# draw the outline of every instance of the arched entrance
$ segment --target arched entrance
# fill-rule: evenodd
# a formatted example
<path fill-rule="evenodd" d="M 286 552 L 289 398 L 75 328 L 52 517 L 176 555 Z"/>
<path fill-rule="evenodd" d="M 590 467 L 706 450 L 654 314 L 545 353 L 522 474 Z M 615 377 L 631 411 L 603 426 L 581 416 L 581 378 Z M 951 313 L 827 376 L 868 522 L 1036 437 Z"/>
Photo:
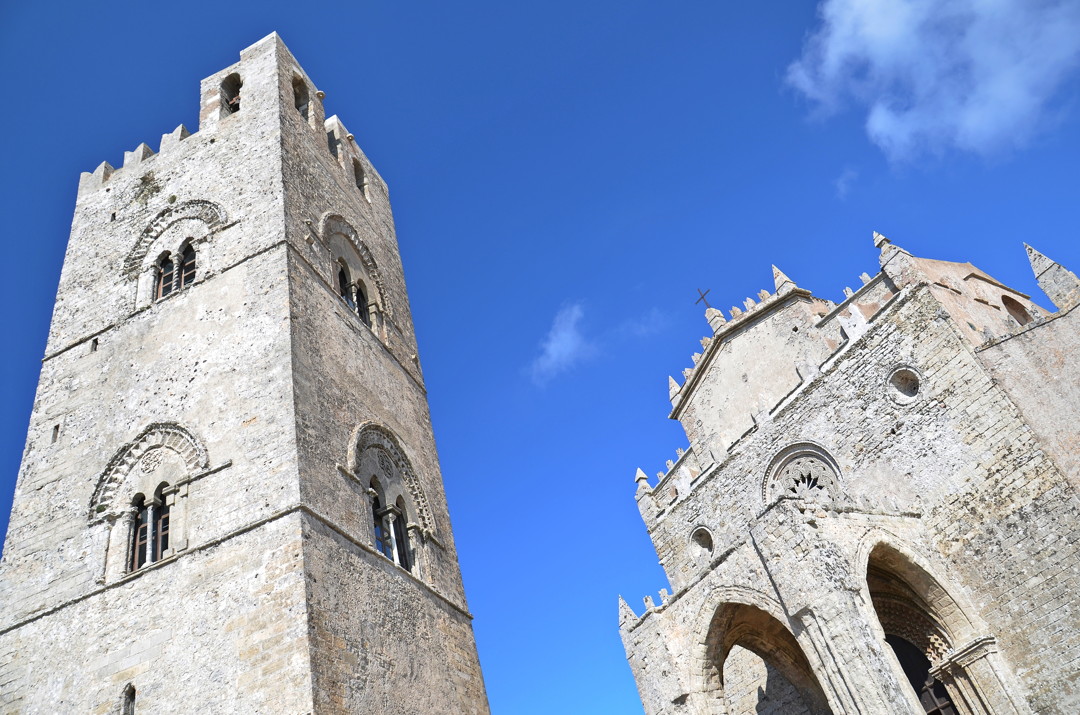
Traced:
<path fill-rule="evenodd" d="M 1011 676 L 997 651 L 994 637 L 978 631 L 957 602 L 937 579 L 900 550 L 887 544 L 879 544 L 870 551 L 867 563 L 866 582 L 871 602 L 890 650 L 904 676 L 901 681 L 910 684 L 914 696 L 928 715 L 973 715 L 1028 712 L 1022 698 L 1010 690 Z"/>
<path fill-rule="evenodd" d="M 717 609 L 711 622 L 707 639 L 706 685 L 713 696 L 713 713 L 759 713 L 765 715 L 825 715 L 830 713 L 826 699 L 801 648 L 792 634 L 781 622 L 760 608 L 740 603 L 725 603 Z"/>

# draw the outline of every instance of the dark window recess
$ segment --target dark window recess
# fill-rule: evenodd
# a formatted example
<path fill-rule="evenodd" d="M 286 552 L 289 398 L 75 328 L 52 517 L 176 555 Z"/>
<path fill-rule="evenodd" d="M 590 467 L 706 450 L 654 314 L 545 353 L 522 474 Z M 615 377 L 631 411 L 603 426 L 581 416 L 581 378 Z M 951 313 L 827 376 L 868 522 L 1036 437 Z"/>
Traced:
<path fill-rule="evenodd" d="M 59 435 L 60 429 L 60 425 L 54 425 L 52 431 L 51 442 L 53 443 L 57 442 Z"/>
<path fill-rule="evenodd" d="M 353 166 L 354 178 L 357 188 L 367 197 L 367 177 L 362 165 L 359 160 L 353 159 Z"/>
<path fill-rule="evenodd" d="M 394 538 L 397 546 L 397 550 L 399 565 L 405 569 L 411 571 L 411 565 L 405 527 L 405 518 L 404 511 L 396 517 L 393 523 Z"/>
<path fill-rule="evenodd" d="M 309 92 L 306 84 L 300 77 L 295 77 L 292 84 L 294 97 L 294 104 L 297 110 L 305 120 L 309 118 Z"/>
<path fill-rule="evenodd" d="M 366 293 L 358 281 L 356 288 L 356 297 L 358 314 L 363 323 L 369 327 L 371 326 L 368 306 L 368 302 Z"/>
<path fill-rule="evenodd" d="M 98 350 L 99 342 L 99 338 L 93 338 L 91 342 L 90 348 L 91 352 L 95 352 Z"/>
<path fill-rule="evenodd" d="M 179 281 L 178 290 L 182 289 L 189 286 L 194 282 L 196 274 L 196 255 L 192 246 L 188 245 L 183 252 L 181 256 L 181 265 L 179 275 Z"/>
<path fill-rule="evenodd" d="M 339 295 L 351 308 L 355 309 L 356 305 L 352 293 L 352 289 L 348 273 L 344 266 L 340 266 L 338 274 L 338 281 Z"/>
<path fill-rule="evenodd" d="M 331 154 L 336 158 L 338 157 L 338 140 L 333 132 L 327 132 L 327 140 L 328 148 Z"/>
<path fill-rule="evenodd" d="M 135 707 L 136 699 L 136 690 L 133 685 L 129 684 L 125 690 L 123 696 L 122 715 L 135 715 L 136 713 Z"/>
<path fill-rule="evenodd" d="M 110 216 L 110 221 L 115 221 L 116 217 L 116 213 L 114 212 L 112 212 Z"/>
<path fill-rule="evenodd" d="M 887 634 L 886 640 L 893 650 L 927 715 L 957 715 L 957 712 L 944 686 L 930 675 L 931 663 L 921 650 L 905 639 Z"/>
<path fill-rule="evenodd" d="M 240 111 L 240 104 L 242 81 L 239 74 L 233 73 L 226 77 L 220 85 L 222 105 L 227 114 L 233 114 Z"/>

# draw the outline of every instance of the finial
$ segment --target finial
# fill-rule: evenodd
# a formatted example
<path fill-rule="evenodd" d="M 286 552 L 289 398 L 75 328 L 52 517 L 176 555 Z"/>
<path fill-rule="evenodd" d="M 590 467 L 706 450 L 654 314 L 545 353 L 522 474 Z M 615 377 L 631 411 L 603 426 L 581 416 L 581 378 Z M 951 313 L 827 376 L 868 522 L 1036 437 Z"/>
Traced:
<path fill-rule="evenodd" d="M 669 376 L 669 398 L 672 398 L 680 391 L 681 387 L 672 376 Z"/>
<path fill-rule="evenodd" d="M 639 484 L 644 482 L 647 486 L 648 478 L 641 468 L 637 468 L 634 481 Z"/>
<path fill-rule="evenodd" d="M 843 292 L 846 298 L 850 298 L 853 296 L 854 292 L 850 287 L 844 287 Z"/>
<path fill-rule="evenodd" d="M 733 320 L 737 318 L 742 315 L 742 310 L 732 305 L 730 312 Z"/>
<path fill-rule="evenodd" d="M 625 625 L 637 620 L 637 616 L 621 595 L 619 597 L 619 619 L 620 625 Z"/>
<path fill-rule="evenodd" d="M 759 301 L 764 301 L 770 298 L 771 294 L 765 290 L 760 290 L 757 294 Z"/>
<path fill-rule="evenodd" d="M 892 242 L 887 237 L 877 231 L 873 231 L 873 240 L 875 247 L 884 250 L 885 246 L 890 244 Z"/>
<path fill-rule="evenodd" d="M 789 292 L 797 287 L 795 283 L 777 267 L 774 264 L 772 267 L 775 289 L 777 295 L 783 294 Z"/>
<path fill-rule="evenodd" d="M 755 301 L 751 298 L 746 298 L 744 301 L 744 307 L 746 311 L 752 310 L 756 305 Z"/>
<path fill-rule="evenodd" d="M 710 325 L 714 333 L 718 332 L 720 329 L 726 322 L 722 312 L 715 308 L 711 307 L 705 310 L 705 316 Z"/>
<path fill-rule="evenodd" d="M 872 279 L 870 275 L 865 272 L 862 272 L 859 277 L 861 281 L 864 285 L 868 284 Z"/>

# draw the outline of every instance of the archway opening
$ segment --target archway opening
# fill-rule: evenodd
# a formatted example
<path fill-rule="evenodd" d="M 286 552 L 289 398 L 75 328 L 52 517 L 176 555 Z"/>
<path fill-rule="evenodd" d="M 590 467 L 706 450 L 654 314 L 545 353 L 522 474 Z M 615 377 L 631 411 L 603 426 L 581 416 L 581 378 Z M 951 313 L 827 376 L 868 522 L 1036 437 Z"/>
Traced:
<path fill-rule="evenodd" d="M 958 605 L 935 579 L 896 550 L 880 544 L 871 553 L 867 569 L 867 584 L 872 604 L 889 647 L 920 705 L 928 715 L 953 715 L 957 712 L 953 699 L 945 685 L 931 673 L 953 645 L 953 636 L 944 624 L 945 614 L 954 619 L 963 617 Z"/>
<path fill-rule="evenodd" d="M 749 712 L 770 715 L 825 715 L 831 713 L 824 694 L 800 646 L 792 634 L 780 621 L 761 609 L 744 604 L 729 603 L 720 607 L 714 616 L 707 639 L 709 679 L 714 691 L 725 704 L 718 712 Z"/>

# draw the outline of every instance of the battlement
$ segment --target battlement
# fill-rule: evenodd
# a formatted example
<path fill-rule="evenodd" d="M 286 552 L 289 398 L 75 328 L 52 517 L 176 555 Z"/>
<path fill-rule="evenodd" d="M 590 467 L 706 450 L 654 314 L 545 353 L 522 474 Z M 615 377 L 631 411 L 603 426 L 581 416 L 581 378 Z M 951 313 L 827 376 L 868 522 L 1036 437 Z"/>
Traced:
<path fill-rule="evenodd" d="M 147 143 L 141 143 L 132 151 L 125 151 L 122 167 L 116 168 L 105 160 L 94 171 L 82 173 L 79 186 L 80 196 L 101 188 L 121 174 L 130 174 L 152 166 L 158 156 L 177 154 L 196 144 L 214 143 L 219 133 L 243 133 L 242 143 L 253 144 L 274 136 L 282 130 L 302 131 L 302 121 L 322 142 L 324 136 L 326 149 L 356 181 L 358 186 L 379 184 L 385 192 L 385 183 L 356 144 L 355 139 L 336 115 L 326 118 L 323 101 L 327 95 L 317 88 L 276 34 L 272 34 L 240 52 L 241 60 L 202 80 L 200 84 L 199 129 L 192 133 L 183 124 L 162 136 L 157 153 Z M 289 115 L 298 116 L 301 122 L 284 120 Z"/>

